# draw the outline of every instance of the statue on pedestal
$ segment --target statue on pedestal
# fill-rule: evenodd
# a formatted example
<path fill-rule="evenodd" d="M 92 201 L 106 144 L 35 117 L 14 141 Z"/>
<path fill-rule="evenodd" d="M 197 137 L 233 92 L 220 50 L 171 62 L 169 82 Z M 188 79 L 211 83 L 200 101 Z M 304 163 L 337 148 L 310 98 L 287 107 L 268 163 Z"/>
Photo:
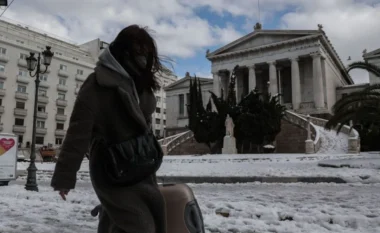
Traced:
<path fill-rule="evenodd" d="M 223 144 L 222 153 L 225 154 L 237 154 L 236 141 L 236 140 L 234 137 L 234 128 L 235 126 L 232 119 L 229 115 L 227 115 L 225 123 L 226 131 L 226 136 L 224 137 Z"/>
<path fill-rule="evenodd" d="M 226 120 L 225 122 L 226 132 L 226 136 L 234 137 L 234 126 L 235 128 L 233 121 L 231 117 L 227 114 Z"/>

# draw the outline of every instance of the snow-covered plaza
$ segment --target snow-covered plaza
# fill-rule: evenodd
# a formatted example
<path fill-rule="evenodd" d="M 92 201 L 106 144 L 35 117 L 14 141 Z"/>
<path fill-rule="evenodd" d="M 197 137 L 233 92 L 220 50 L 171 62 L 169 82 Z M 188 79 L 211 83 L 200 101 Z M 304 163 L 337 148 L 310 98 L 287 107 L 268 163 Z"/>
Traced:
<path fill-rule="evenodd" d="M 371 233 L 380 232 L 380 194 L 380 157 L 378 153 L 363 153 L 359 155 L 338 154 L 330 155 L 316 154 L 312 155 L 298 154 L 233 155 L 177 156 L 166 157 L 158 175 L 171 176 L 209 176 L 213 177 L 228 176 L 305 177 L 341 177 L 347 184 L 307 183 L 292 183 L 204 184 L 190 184 L 201 206 L 207 232 L 233 232 L 292 233 L 303 232 L 307 233 L 340 232 L 344 233 L 357 232 Z M 0 233 L 47 233 L 96 232 L 97 218 L 90 216 L 90 211 L 98 202 L 91 185 L 88 174 L 88 163 L 86 159 L 81 166 L 76 189 L 71 191 L 66 202 L 61 200 L 58 194 L 52 190 L 49 186 L 54 163 L 38 163 L 38 180 L 40 191 L 37 193 L 24 191 L 25 175 L 21 176 L 9 186 L 0 187 L 0 215 L 2 219 L 0 226 Z M 19 174 L 24 173 L 28 163 L 18 163 Z M 329 164 L 341 168 L 321 167 L 319 163 Z M 229 217 L 220 216 L 219 212 L 226 213 Z"/>
<path fill-rule="evenodd" d="M 352 233 L 356 232 L 369 233 L 380 232 L 380 202 L 380 184 L 374 184 L 369 185 L 357 184 L 266 184 L 252 183 L 227 185 L 213 184 L 191 185 L 199 200 L 205 221 L 207 232 L 237 232 L 248 233 L 259 232 L 296 233 L 301 232 L 314 233 L 333 232 Z M 96 233 L 97 219 L 90 215 L 90 210 L 99 203 L 93 192 L 90 184 L 82 184 L 70 193 L 66 202 L 61 200 L 57 193 L 52 191 L 48 186 L 40 185 L 40 192 L 36 193 L 25 191 L 22 185 L 15 184 L 8 187 L 0 187 L 0 215 L 2 219 L 0 226 L 0 233 L 70 233 L 74 232 L 89 233 Z M 230 214 L 228 218 L 216 214 L 217 210 Z"/>

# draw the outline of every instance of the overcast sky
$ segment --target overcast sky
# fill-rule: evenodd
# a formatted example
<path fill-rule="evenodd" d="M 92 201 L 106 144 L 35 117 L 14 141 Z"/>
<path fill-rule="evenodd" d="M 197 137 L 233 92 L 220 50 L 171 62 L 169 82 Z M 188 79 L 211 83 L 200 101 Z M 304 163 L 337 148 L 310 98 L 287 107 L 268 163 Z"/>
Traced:
<path fill-rule="evenodd" d="M 100 0 L 15 0 L 3 16 L 79 43 L 88 41 L 99 37 L 103 40 L 110 42 L 123 27 L 132 24 L 147 26 L 154 30 L 160 53 L 169 56 L 175 60 L 174 68 L 177 75 L 183 77 L 186 71 L 205 77 L 210 77 L 210 62 L 205 59 L 205 53 L 207 49 L 213 50 L 240 37 L 252 31 L 259 17 L 257 0 L 114 0 L 110 1 Z M 365 48 L 369 51 L 380 48 L 380 0 L 261 0 L 260 14 L 264 29 L 317 29 L 317 24 L 323 24 L 324 29 L 338 52 L 342 60 L 347 64 L 347 59 L 349 55 L 354 60 L 362 60 L 362 52 Z M 351 73 L 356 83 L 368 81 L 368 74 L 361 72 Z"/>

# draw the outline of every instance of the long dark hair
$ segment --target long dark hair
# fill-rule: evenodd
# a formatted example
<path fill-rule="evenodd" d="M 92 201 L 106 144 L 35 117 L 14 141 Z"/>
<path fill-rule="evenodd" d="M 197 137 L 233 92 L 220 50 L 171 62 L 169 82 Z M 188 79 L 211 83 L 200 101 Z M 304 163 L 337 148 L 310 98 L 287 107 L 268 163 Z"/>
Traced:
<path fill-rule="evenodd" d="M 115 58 L 133 78 L 138 92 L 140 92 L 146 89 L 151 89 L 155 91 L 161 87 L 156 76 L 157 73 L 166 73 L 167 69 L 162 64 L 158 55 L 157 47 L 155 41 L 146 28 L 143 28 L 137 25 L 132 25 L 125 28 L 121 31 L 110 45 L 110 51 Z M 144 58 L 146 64 L 141 62 L 138 58 Z"/>

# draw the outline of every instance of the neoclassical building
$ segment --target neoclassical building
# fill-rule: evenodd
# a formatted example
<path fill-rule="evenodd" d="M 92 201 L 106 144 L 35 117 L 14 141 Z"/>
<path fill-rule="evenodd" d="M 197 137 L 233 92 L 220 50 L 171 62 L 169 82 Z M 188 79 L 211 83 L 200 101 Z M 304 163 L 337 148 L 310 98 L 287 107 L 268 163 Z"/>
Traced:
<path fill-rule="evenodd" d="M 207 51 L 206 57 L 212 62 L 213 86 L 214 92 L 220 96 L 222 90 L 227 93 L 229 78 L 234 67 L 238 64 L 236 87 L 238 100 L 255 88 L 262 92 L 274 95 L 280 93 L 280 100 L 287 108 L 298 112 L 318 115 L 331 113 L 331 109 L 337 98 L 337 88 L 354 84 L 349 74 L 345 71 L 345 67 L 327 36 L 323 30 L 322 25 L 318 25 L 318 30 L 262 30 L 260 24 L 256 24 L 253 32 L 226 45 L 212 52 Z"/>

